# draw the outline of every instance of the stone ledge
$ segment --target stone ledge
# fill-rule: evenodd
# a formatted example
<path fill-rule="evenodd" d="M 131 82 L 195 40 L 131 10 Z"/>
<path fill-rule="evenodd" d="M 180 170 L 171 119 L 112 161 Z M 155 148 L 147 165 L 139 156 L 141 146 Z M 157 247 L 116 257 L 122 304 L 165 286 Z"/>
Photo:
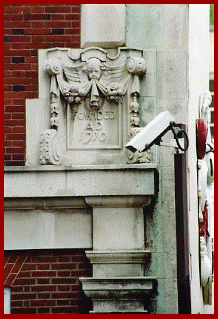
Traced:
<path fill-rule="evenodd" d="M 150 299 L 154 293 L 156 293 L 157 286 L 157 282 L 156 278 L 152 277 L 111 277 L 102 279 L 96 278 L 80 278 L 79 280 L 82 282 L 83 290 L 88 297 L 93 301 L 93 313 L 119 313 L 117 314 L 126 313 L 147 313 L 147 311 L 144 304 L 146 299 Z"/>
<path fill-rule="evenodd" d="M 4 169 L 5 172 L 32 172 L 51 171 L 70 171 L 91 170 L 119 170 L 140 169 L 144 169 L 148 170 L 153 169 L 157 169 L 157 165 L 156 164 L 144 163 L 138 163 L 136 164 L 119 164 L 97 165 L 75 165 L 71 166 L 51 165 L 29 166 L 5 166 Z"/>
<path fill-rule="evenodd" d="M 124 165 L 120 166 L 114 165 L 105 165 L 101 166 L 89 166 L 73 168 L 57 168 L 53 166 L 40 168 L 7 168 L 4 175 L 4 196 L 9 198 L 22 197 L 52 197 L 73 196 L 78 197 L 87 196 L 128 196 L 143 195 L 154 196 L 156 193 L 156 178 L 157 172 L 155 166 L 142 165 Z"/>
<path fill-rule="evenodd" d="M 103 279 L 96 278 L 83 277 L 79 278 L 83 285 L 83 289 L 87 296 L 93 299 L 98 300 L 104 299 L 104 298 L 113 300 L 117 298 L 117 297 L 127 299 L 136 299 L 143 298 L 147 295 L 156 290 L 157 281 L 155 277 L 121 277 L 101 278 Z"/>
<path fill-rule="evenodd" d="M 69 197 L 65 196 L 67 197 L 55 197 L 25 198 L 22 197 L 18 198 L 14 198 L 10 197 L 4 198 L 4 207 L 5 211 L 10 210 L 38 210 L 40 209 L 44 211 L 49 210 L 55 211 L 56 210 L 69 209 L 78 208 L 76 209 L 86 208 L 90 208 L 86 203 L 84 198 L 82 197 Z"/>
<path fill-rule="evenodd" d="M 150 258 L 151 254 L 152 253 L 148 250 L 142 250 L 144 251 L 136 250 L 132 250 L 128 251 L 127 250 L 123 251 L 86 251 L 86 255 L 92 264 L 115 264 L 113 263 L 120 264 L 141 264 L 146 263 L 146 261 Z"/>

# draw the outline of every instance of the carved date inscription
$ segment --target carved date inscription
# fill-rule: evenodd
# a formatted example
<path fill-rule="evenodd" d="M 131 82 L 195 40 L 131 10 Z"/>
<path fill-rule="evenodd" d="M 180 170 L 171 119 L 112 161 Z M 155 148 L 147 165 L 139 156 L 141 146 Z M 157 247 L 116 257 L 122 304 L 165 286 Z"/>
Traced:
<path fill-rule="evenodd" d="M 110 103 L 106 102 L 104 106 L 101 110 L 88 110 L 81 105 L 76 111 L 75 107 L 73 110 L 68 109 L 71 115 L 67 118 L 71 120 L 68 123 L 68 149 L 82 149 L 86 148 L 91 149 L 120 149 L 121 136 L 122 130 L 120 120 L 120 107 L 122 106 L 111 107 Z"/>

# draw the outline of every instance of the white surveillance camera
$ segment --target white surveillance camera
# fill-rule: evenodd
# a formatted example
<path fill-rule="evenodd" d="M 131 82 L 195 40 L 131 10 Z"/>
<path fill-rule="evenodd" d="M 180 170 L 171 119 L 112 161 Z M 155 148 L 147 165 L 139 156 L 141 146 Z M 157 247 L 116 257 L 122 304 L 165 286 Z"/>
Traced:
<path fill-rule="evenodd" d="M 139 151 L 140 152 L 148 150 L 152 145 L 156 144 L 160 145 L 161 138 L 168 130 L 172 129 L 175 136 L 175 133 L 177 136 L 177 133 L 183 131 L 179 129 L 175 132 L 174 126 L 176 126 L 174 120 L 173 116 L 167 111 L 163 111 L 165 112 L 162 112 L 157 116 L 144 128 L 134 137 L 125 145 L 126 148 L 133 152 Z"/>

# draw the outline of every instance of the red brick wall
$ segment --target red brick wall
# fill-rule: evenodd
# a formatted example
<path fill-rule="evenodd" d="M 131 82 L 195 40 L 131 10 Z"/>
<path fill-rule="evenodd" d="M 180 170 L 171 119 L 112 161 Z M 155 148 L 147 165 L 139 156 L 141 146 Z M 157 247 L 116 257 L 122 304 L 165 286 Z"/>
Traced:
<path fill-rule="evenodd" d="M 38 50 L 55 47 L 61 47 L 80 48 L 80 4 L 4 4 L 4 67 L 5 77 L 4 81 L 5 99 L 5 148 L 4 155 L 5 165 L 12 166 L 24 165 L 25 161 L 25 98 L 38 98 Z"/>
<path fill-rule="evenodd" d="M 92 276 L 91 266 L 83 250 L 76 250 L 66 249 L 58 250 L 53 250 L 9 251 L 5 251 L 5 286 L 11 286 L 11 314 L 18 314 L 80 314 L 84 313 L 88 314 L 92 306 L 90 301 L 82 291 L 80 282 L 78 278 Z"/>

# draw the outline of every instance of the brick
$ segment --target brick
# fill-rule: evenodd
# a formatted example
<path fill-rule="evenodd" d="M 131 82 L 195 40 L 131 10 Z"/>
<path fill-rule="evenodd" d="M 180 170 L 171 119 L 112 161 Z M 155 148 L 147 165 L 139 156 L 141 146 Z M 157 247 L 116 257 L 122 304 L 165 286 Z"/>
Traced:
<path fill-rule="evenodd" d="M 23 146 L 22 148 L 14 147 L 9 147 L 11 148 L 7 149 L 7 153 L 12 154 L 22 154 L 23 152 Z M 13 273 L 15 273 L 14 271 Z"/>
<path fill-rule="evenodd" d="M 13 141 L 4 141 L 4 147 L 6 148 L 10 148 L 12 145 L 13 147 L 12 142 Z M 6 151 L 7 153 L 7 150 Z"/>
<path fill-rule="evenodd" d="M 22 28 L 14 28 L 11 30 L 11 34 L 16 35 L 24 35 L 25 34 L 25 30 Z"/>
<path fill-rule="evenodd" d="M 15 92 L 19 92 L 27 90 L 25 89 L 27 88 L 23 85 L 14 85 L 13 88 L 14 93 Z"/>
<path fill-rule="evenodd" d="M 70 262 L 71 261 L 71 257 L 69 256 L 61 256 L 59 257 L 58 258 L 58 262 Z"/>
<path fill-rule="evenodd" d="M 51 15 L 51 20 L 56 21 L 62 21 L 60 20 L 64 21 L 65 15 L 60 13 L 59 15 L 58 13 L 56 14 L 57 13 Z"/>
<path fill-rule="evenodd" d="M 50 308 L 46 307 L 39 307 L 38 310 L 38 314 L 49 314 L 50 312 Z"/>
<path fill-rule="evenodd" d="M 53 28 L 52 31 L 52 35 L 63 35 L 65 32 L 66 31 L 62 28 Z"/>
<path fill-rule="evenodd" d="M 17 78 L 21 77 L 19 78 L 25 78 L 28 71 L 25 71 L 19 70 L 17 71 L 13 71 L 12 73 L 12 77 Z"/>
<path fill-rule="evenodd" d="M 55 257 L 47 257 L 43 256 L 39 257 L 41 256 L 37 257 L 39 256 L 34 256 L 32 259 L 32 263 L 49 263 L 56 262 L 57 260 L 57 258 Z"/>
<path fill-rule="evenodd" d="M 59 270 L 64 269 L 75 269 L 76 267 L 76 265 L 71 263 L 58 263 L 54 264 L 50 267 L 53 269 Z"/>
<path fill-rule="evenodd" d="M 41 13 L 43 14 L 37 13 L 39 14 L 33 13 L 24 13 L 24 19 L 25 21 L 34 20 L 40 20 L 38 21 L 45 20 L 51 20 L 51 14 L 45 14 Z"/>
<path fill-rule="evenodd" d="M 55 7 L 49 7 L 45 8 L 45 12 L 48 13 L 67 13 L 69 12 L 69 8 L 67 7 L 53 6 Z"/>
<path fill-rule="evenodd" d="M 65 20 L 76 21 L 74 20 L 79 20 L 80 18 L 80 14 L 78 13 L 74 13 L 72 14 L 65 14 Z"/>
<path fill-rule="evenodd" d="M 33 28 L 44 28 L 42 29 L 46 30 L 45 27 L 45 23 L 48 21 L 34 21 L 32 22 L 28 22 L 30 23 L 30 27 Z"/>
<path fill-rule="evenodd" d="M 71 287 L 71 291 L 79 291 L 80 289 L 80 285 L 76 284 L 78 285 L 73 285 L 69 286 Z"/>
<path fill-rule="evenodd" d="M 29 300 L 25 300 L 24 302 L 23 300 L 23 306 L 25 307 L 29 307 L 30 305 L 30 301 Z"/>
<path fill-rule="evenodd" d="M 71 271 L 71 276 L 74 277 L 79 277 L 86 276 L 87 272 L 87 270 L 77 270 L 79 271 L 75 270 L 77 271 Z"/>
<path fill-rule="evenodd" d="M 50 293 L 38 293 L 38 299 L 50 299 L 51 295 Z"/>
<path fill-rule="evenodd" d="M 70 277 L 70 271 L 58 271 L 58 276 L 61 277 Z"/>
<path fill-rule="evenodd" d="M 38 278 L 37 280 L 37 284 L 41 285 L 44 284 L 42 285 L 47 285 L 51 283 L 51 282 L 50 278 Z"/>
<path fill-rule="evenodd" d="M 4 9 L 4 13 L 8 13 L 13 14 L 21 13 L 24 8 L 21 6 L 11 6 L 9 7 L 5 7 Z"/>
<path fill-rule="evenodd" d="M 9 35 L 11 36 L 7 36 L 7 41 L 15 43 L 16 42 L 22 43 L 26 43 L 31 42 L 31 37 L 26 35 L 25 36 L 23 35 Z"/>
<path fill-rule="evenodd" d="M 4 27 L 7 28 L 11 28 L 9 29 L 16 28 L 22 28 L 26 29 L 30 27 L 31 26 L 31 22 L 28 22 L 24 21 L 26 22 L 21 21 L 17 22 L 13 21 L 14 22 L 8 21 L 4 21 Z"/>
<path fill-rule="evenodd" d="M 21 162 L 19 163 L 23 163 L 23 154 L 20 155 L 14 154 L 13 153 L 12 160 L 19 161 Z"/>
<path fill-rule="evenodd" d="M 19 14 L 14 15 L 10 15 L 10 21 L 17 21 L 15 22 L 19 21 L 23 21 L 23 15 L 18 13 Z"/>
<path fill-rule="evenodd" d="M 33 27 L 26 30 L 26 34 L 29 35 L 46 35 L 51 34 L 51 33 L 50 29 L 46 29 L 41 27 L 37 28 L 36 29 L 35 24 Z"/>
<path fill-rule="evenodd" d="M 83 270 L 87 269 L 87 263 L 83 262 L 81 263 L 79 263 L 78 266 L 79 269 L 83 269 Z"/>
<path fill-rule="evenodd" d="M 25 164 L 23 160 L 17 161 L 19 160 L 15 161 L 11 161 L 7 159 L 8 160 L 4 162 L 4 165 L 7 166 L 24 166 Z"/>
<path fill-rule="evenodd" d="M 36 265 L 28 264 L 24 264 L 22 268 L 23 271 L 30 270 L 35 270 L 36 269 Z"/>
<path fill-rule="evenodd" d="M 14 100 L 12 101 L 17 104 L 12 105 L 6 105 L 5 108 L 5 113 L 10 112 L 10 113 L 17 112 L 24 112 L 24 106 L 19 104 L 21 103 L 19 102 L 14 102 L 17 100 Z"/>
<path fill-rule="evenodd" d="M 58 286 L 58 291 L 70 291 L 70 286 L 68 285 L 60 285 L 62 286 Z M 72 286 L 71 285 L 71 287 L 72 287 Z"/>
<path fill-rule="evenodd" d="M 56 293 L 52 293 L 52 298 L 55 299 L 69 299 L 76 298 L 77 296 L 75 292 L 60 292 Z"/>
<path fill-rule="evenodd" d="M 19 285 L 34 285 L 35 283 L 35 279 L 30 279 L 16 278 L 16 279 L 13 283 L 14 286 Z"/>
<path fill-rule="evenodd" d="M 40 306 L 40 307 L 44 306 L 48 307 L 49 306 L 55 306 L 56 303 L 55 300 L 47 300 L 41 299 L 43 300 L 32 300 L 30 301 L 31 305 L 31 307 L 35 307 L 33 306 L 37 307 Z"/>
<path fill-rule="evenodd" d="M 86 256 L 82 255 L 75 255 L 73 256 L 72 257 L 72 262 L 78 263 L 79 262 L 87 262 L 87 260 Z"/>
<path fill-rule="evenodd" d="M 36 285 L 38 286 L 33 286 L 32 288 L 32 292 L 43 292 L 52 291 L 56 291 L 56 286 L 54 285 Z"/>
<path fill-rule="evenodd" d="M 24 286 L 13 286 L 11 287 L 11 291 L 12 293 L 16 292 L 20 292 L 20 293 L 24 292 Z M 25 288 L 27 288 L 26 286 Z"/>
<path fill-rule="evenodd" d="M 23 303 L 22 301 L 12 301 L 11 304 L 12 309 L 13 308 L 18 307 L 22 307 Z"/>
<path fill-rule="evenodd" d="M 12 118 L 12 114 L 8 113 L 5 112 L 4 117 L 4 119 L 11 119 Z"/>
<path fill-rule="evenodd" d="M 12 57 L 12 63 L 24 63 L 25 62 L 25 58 L 22 56 L 18 56 L 16 57 Z"/>
<path fill-rule="evenodd" d="M 68 278 L 52 278 L 52 284 L 59 285 L 64 284 L 62 285 L 71 284 L 69 285 L 73 284 L 76 284 L 76 279 Z"/>
<path fill-rule="evenodd" d="M 32 277 L 54 277 L 56 276 L 56 272 L 54 271 L 33 271 L 32 273 Z"/>
<path fill-rule="evenodd" d="M 62 299 L 64 300 L 57 300 L 57 305 L 60 306 L 69 306 L 69 300 Z"/>
<path fill-rule="evenodd" d="M 24 126 L 20 126 L 22 127 L 13 127 L 13 133 L 25 133 L 25 129 Z"/>
<path fill-rule="evenodd" d="M 25 113 L 23 112 L 18 112 L 20 113 L 15 113 L 11 114 L 11 118 L 14 119 L 24 119 L 25 117 Z"/>
<path fill-rule="evenodd" d="M 71 42 L 71 37 L 67 35 L 50 35 L 46 37 L 46 42 Z"/>
<path fill-rule="evenodd" d="M 58 21 L 58 27 L 61 28 L 71 28 L 71 21 Z M 45 28 L 57 28 L 57 22 L 55 21 L 45 21 Z"/>
<path fill-rule="evenodd" d="M 13 293 L 11 297 L 11 300 L 29 300 L 36 299 L 36 294 L 30 293 L 24 293 L 20 294 L 16 293 Z"/>
<path fill-rule="evenodd" d="M 20 271 L 19 274 L 19 278 L 30 278 L 31 276 L 31 272 L 29 271 Z"/>
<path fill-rule="evenodd" d="M 8 119 L 10 120 L 5 120 L 5 125 L 8 126 L 24 126 L 25 124 L 25 120 L 23 119 Z"/>
<path fill-rule="evenodd" d="M 49 270 L 50 269 L 50 265 L 48 264 L 38 264 L 37 266 L 37 270 Z"/>
<path fill-rule="evenodd" d="M 23 308 L 12 308 L 11 313 L 12 314 L 36 314 L 36 308 L 25 308 L 21 307 Z"/>
<path fill-rule="evenodd" d="M 79 35 L 79 28 L 66 28 L 65 30 L 65 34 L 68 35 L 68 34 L 71 35 Z"/>

